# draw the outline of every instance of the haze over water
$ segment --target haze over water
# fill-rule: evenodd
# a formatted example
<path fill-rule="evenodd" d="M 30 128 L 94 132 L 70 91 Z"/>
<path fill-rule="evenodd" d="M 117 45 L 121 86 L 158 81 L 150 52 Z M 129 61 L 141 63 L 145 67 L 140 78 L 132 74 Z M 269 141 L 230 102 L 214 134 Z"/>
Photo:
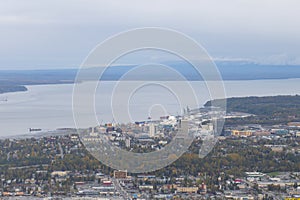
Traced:
<path fill-rule="evenodd" d="M 73 84 L 61 84 L 59 85 L 41 85 L 27 86 L 28 92 L 23 92 L 9 93 L 0 95 L 0 136 L 22 135 L 28 133 L 28 128 L 40 128 L 46 131 L 61 128 L 74 128 L 75 124 L 73 119 L 72 106 L 72 100 Z M 152 86 L 142 88 L 137 92 L 133 94 L 129 100 L 118 100 L 118 106 L 127 106 L 131 116 L 131 122 L 139 120 L 145 120 L 150 116 L 155 119 L 162 115 L 170 114 L 173 115 L 180 114 L 183 108 L 187 106 L 193 109 L 196 105 L 189 104 L 188 102 L 184 102 L 185 105 L 180 105 L 174 96 L 164 88 L 155 86 Z M 274 80 L 262 80 L 224 81 L 227 97 L 260 96 L 289 95 L 300 94 L 300 79 L 278 79 Z M 101 82 L 101 87 L 97 89 L 95 98 L 96 102 L 95 108 L 95 113 L 86 113 L 82 111 L 86 116 L 87 120 L 82 123 L 87 127 L 96 125 L 91 123 L 88 119 L 96 114 L 100 124 L 116 120 L 116 122 L 125 122 L 117 118 L 112 116 L 110 97 L 115 82 Z M 200 88 L 197 92 L 197 97 L 199 101 L 199 105 L 203 105 L 206 101 L 210 100 L 209 94 L 205 86 L 205 82 L 191 82 L 195 88 Z M 182 90 L 183 94 L 191 95 L 188 91 Z M 82 84 L 93 84 L 88 82 Z M 7 102 L 2 100 L 7 98 Z M 178 88 L 181 87 L 179 83 Z"/>

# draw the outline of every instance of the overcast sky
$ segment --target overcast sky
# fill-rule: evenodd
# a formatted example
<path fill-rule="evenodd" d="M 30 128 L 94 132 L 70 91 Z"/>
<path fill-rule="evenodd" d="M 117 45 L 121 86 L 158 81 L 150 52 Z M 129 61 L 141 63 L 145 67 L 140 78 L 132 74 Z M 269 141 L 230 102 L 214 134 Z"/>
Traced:
<path fill-rule="evenodd" d="M 281 64 L 300 64 L 300 0 L 185 0 L 97 0 L 43 0 L 18 0 L 0 0 L 0 69 L 57 68 L 74 68 L 78 67 L 91 50 L 99 43 L 110 36 L 132 28 L 149 27 L 161 27 L 174 29 L 189 35 L 205 47 L 210 55 L 216 59 L 240 59 L 253 60 L 260 63 Z"/>

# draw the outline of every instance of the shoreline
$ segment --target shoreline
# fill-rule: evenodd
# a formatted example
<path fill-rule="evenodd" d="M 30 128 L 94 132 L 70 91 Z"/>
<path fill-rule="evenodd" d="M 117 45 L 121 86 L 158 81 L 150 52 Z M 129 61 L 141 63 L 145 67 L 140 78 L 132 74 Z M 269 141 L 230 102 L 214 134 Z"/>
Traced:
<path fill-rule="evenodd" d="M 11 139 L 19 139 L 40 138 L 50 136 L 58 136 L 74 134 L 74 133 L 77 134 L 77 129 L 75 128 L 60 128 L 58 129 L 48 130 L 33 132 L 26 133 L 24 134 L 20 134 L 8 136 L 0 136 L 0 140 Z"/>
<path fill-rule="evenodd" d="M 57 128 L 45 130 L 41 129 L 41 130 L 29 132 L 22 134 L 10 135 L 6 135 L 0 136 L 0 140 L 11 139 L 17 139 L 40 138 L 50 136 L 60 136 L 73 134 L 77 134 L 79 130 L 84 130 L 90 128 L 90 127 L 81 128 L 69 127 L 66 127 L 62 128 Z M 281 98 L 286 97 L 295 98 L 299 98 L 300 94 L 295 94 L 293 95 L 274 95 L 258 96 L 254 96 L 234 97 L 228 97 L 227 96 L 226 101 L 236 99 L 242 99 L 239 101 L 241 101 L 254 98 L 264 99 L 265 98 Z M 211 102 L 214 101 L 218 101 L 221 99 L 215 99 L 213 100 L 209 100 L 202 106 L 207 107 L 209 107 Z M 227 112 L 230 112 L 228 113 L 235 112 L 241 112 L 243 111 L 232 110 Z M 94 125 L 97 126 L 97 125 L 98 124 Z M 228 107 L 227 110 L 229 109 Z"/>
<path fill-rule="evenodd" d="M 0 99 L 3 98 L 8 97 L 8 102 L 0 102 L 0 106 L 2 114 L 0 122 L 1 122 L 2 133 L 0 138 L 8 138 L 24 136 L 28 137 L 37 134 L 28 132 L 28 127 L 41 128 L 43 132 L 54 131 L 58 128 L 75 128 L 72 111 L 72 93 L 73 85 L 67 83 L 61 84 L 35 85 L 28 85 L 28 92 L 15 92 L 4 95 L 0 95 Z M 300 81 L 299 77 L 298 79 L 283 79 L 240 81 L 225 81 L 226 97 L 248 97 L 277 96 L 282 95 L 293 96 L 300 93 L 300 89 L 297 86 Z M 108 121 L 112 119 L 110 116 L 109 109 L 106 109 L 105 103 L 98 104 L 99 113 L 97 117 L 101 120 Z M 104 85 L 108 90 L 104 94 L 110 95 L 110 89 L 114 84 L 115 81 L 103 81 Z M 178 111 L 177 107 L 170 104 L 167 100 L 163 102 L 171 109 L 168 113 L 172 115 Z M 208 100 L 210 100 L 209 96 L 206 96 L 199 92 L 199 102 L 204 104 Z M 140 120 L 144 119 L 143 110 L 142 106 L 138 107 L 138 108 L 142 114 L 135 113 L 135 120 Z M 196 83 L 195 87 L 198 87 L 205 92 L 205 86 L 203 81 L 199 81 L 200 85 Z M 89 121 L 84 121 L 85 124 L 89 124 Z M 98 98 L 102 98 L 101 97 L 98 93 Z M 107 87 L 105 83 L 109 83 Z"/>
<path fill-rule="evenodd" d="M 29 91 L 28 87 L 33 86 L 53 85 L 64 85 L 75 84 L 75 81 L 68 81 L 68 80 L 64 82 L 59 82 L 39 83 L 26 84 L 18 85 L 10 85 L 8 86 L 17 87 L 23 87 L 15 90 L 1 92 L 1 89 L 0 91 L 0 95 L 12 93 L 16 93 L 25 92 Z M 281 80 L 300 80 L 300 77 L 292 77 L 290 78 L 267 78 L 247 79 L 222 79 L 223 82 L 227 82 L 244 81 L 261 81 L 266 80 L 264 81 Z M 215 81 L 219 81 L 217 80 L 187 80 L 185 81 L 192 82 L 198 82 Z M 120 80 L 117 80 L 112 79 L 110 80 L 100 80 L 97 82 L 116 82 Z M 171 80 L 158 80 L 156 81 L 171 82 L 175 82 L 177 81 Z M 134 82 L 143 81 L 141 80 L 123 80 L 123 81 L 127 82 L 131 81 Z M 83 82 L 94 82 L 94 80 L 87 80 Z M 1 88 L 1 82 L 0 84 L 0 90 Z"/>

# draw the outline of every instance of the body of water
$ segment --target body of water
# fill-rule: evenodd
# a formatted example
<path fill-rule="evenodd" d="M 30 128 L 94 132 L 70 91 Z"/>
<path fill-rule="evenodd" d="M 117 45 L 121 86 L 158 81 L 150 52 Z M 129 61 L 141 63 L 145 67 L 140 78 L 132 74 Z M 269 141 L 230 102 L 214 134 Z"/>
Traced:
<path fill-rule="evenodd" d="M 140 87 L 136 87 L 132 93 L 133 86 L 128 85 L 121 87 L 114 88 L 116 82 L 102 82 L 95 92 L 95 112 L 85 112 L 85 106 L 78 109 L 84 120 L 80 126 L 89 126 L 96 125 L 93 120 L 89 119 L 97 117 L 98 123 L 114 122 L 124 122 L 129 118 L 123 118 L 123 113 L 125 117 L 129 113 L 130 121 L 145 120 L 150 116 L 156 118 L 161 115 L 170 114 L 175 115 L 181 113 L 186 106 L 193 108 L 198 105 L 192 101 L 188 101 L 194 97 L 184 86 L 179 83 L 172 84 L 178 90 L 173 93 L 166 87 L 156 84 Z M 61 84 L 59 85 L 41 85 L 27 86 L 29 91 L 25 92 L 8 93 L 0 95 L 0 136 L 20 135 L 28 133 L 29 128 L 39 128 L 45 131 L 60 128 L 74 128 L 75 124 L 73 119 L 72 104 L 72 100 L 73 84 Z M 300 79 L 278 79 L 274 80 L 224 81 L 226 97 L 263 96 L 286 95 L 300 94 Z M 196 94 L 199 105 L 203 105 L 210 97 L 204 82 L 193 82 L 192 84 Z M 178 100 L 177 92 L 186 97 L 185 101 Z M 85 82 L 86 86 L 94 84 L 91 82 Z M 113 105 L 114 113 L 110 112 Z M 129 92 L 131 95 L 124 95 Z M 83 105 L 86 103 L 83 98 Z M 81 96 L 85 97 L 86 93 Z M 132 85 L 136 86 L 136 82 Z"/>

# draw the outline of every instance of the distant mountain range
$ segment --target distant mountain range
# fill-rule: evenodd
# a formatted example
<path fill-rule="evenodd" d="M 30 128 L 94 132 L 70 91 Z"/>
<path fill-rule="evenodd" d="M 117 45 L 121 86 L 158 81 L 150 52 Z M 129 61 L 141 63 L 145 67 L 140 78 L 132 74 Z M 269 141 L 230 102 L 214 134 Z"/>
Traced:
<path fill-rule="evenodd" d="M 84 76 L 83 80 L 94 80 L 93 76 L 100 73 L 99 71 L 103 73 L 101 80 L 108 81 L 118 80 L 123 77 L 124 80 L 168 80 L 172 81 L 183 80 L 178 74 L 182 76 L 187 80 L 191 81 L 204 80 L 193 67 L 187 62 L 181 61 L 179 62 L 167 62 L 162 64 L 169 66 L 172 70 L 151 64 L 145 67 L 137 67 L 136 65 L 116 66 L 110 67 L 103 72 L 104 68 L 91 68 L 82 70 Z M 300 66 L 292 65 L 264 65 L 243 61 L 239 62 L 235 61 L 234 62 L 226 61 L 217 61 L 216 64 L 221 76 L 223 80 L 246 80 L 269 79 L 277 79 L 300 78 Z M 78 69 L 54 69 L 52 70 L 0 70 L 0 93 L 16 91 L 25 91 L 24 85 L 53 84 L 74 83 Z M 215 76 L 212 73 L 209 79 L 213 80 Z"/>

